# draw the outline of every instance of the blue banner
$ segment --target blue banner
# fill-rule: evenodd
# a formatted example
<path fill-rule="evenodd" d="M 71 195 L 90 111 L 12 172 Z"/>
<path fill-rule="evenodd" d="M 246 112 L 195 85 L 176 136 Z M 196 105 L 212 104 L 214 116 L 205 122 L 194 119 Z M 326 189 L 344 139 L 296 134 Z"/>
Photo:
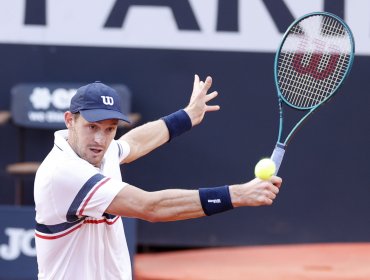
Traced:
<path fill-rule="evenodd" d="M 12 279 L 26 280 L 37 279 L 37 266 L 35 242 L 34 230 L 35 222 L 35 211 L 33 207 L 24 207 L 2 206 L 0 208 L 0 218 L 1 222 L 0 229 L 0 280 L 14 280 Z M 124 218 L 125 232 L 132 263 L 133 265 L 133 257 L 136 251 L 136 220 L 132 219 Z"/>

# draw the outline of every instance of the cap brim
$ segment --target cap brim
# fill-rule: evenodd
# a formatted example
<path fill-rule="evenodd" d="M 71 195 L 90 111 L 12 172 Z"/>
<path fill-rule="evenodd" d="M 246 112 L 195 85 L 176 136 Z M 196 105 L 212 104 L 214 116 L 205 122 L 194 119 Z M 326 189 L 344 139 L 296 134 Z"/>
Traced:
<path fill-rule="evenodd" d="M 130 122 L 129 118 L 125 115 L 117 111 L 104 109 L 93 109 L 89 110 L 81 110 L 80 113 L 87 121 L 92 122 L 96 122 L 111 119 L 115 119 L 122 120 L 128 123 L 130 123 Z"/>

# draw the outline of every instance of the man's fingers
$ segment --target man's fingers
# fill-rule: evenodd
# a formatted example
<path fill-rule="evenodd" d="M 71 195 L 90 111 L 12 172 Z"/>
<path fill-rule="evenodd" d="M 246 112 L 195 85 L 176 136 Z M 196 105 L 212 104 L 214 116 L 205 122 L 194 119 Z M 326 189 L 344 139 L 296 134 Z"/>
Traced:
<path fill-rule="evenodd" d="M 215 98 L 216 96 L 217 98 L 218 93 L 219 92 L 215 91 L 211 93 L 207 95 L 206 94 L 205 101 L 206 103 Z"/>
<path fill-rule="evenodd" d="M 215 91 L 205 96 L 205 103 L 209 103 L 208 102 L 216 97 L 217 97 L 218 93 L 219 92 Z M 207 105 L 206 107 L 206 111 L 208 112 L 212 111 L 216 111 L 220 110 L 220 106 L 218 105 Z"/>
<path fill-rule="evenodd" d="M 273 204 L 273 200 L 269 198 L 266 198 L 265 201 L 264 205 L 272 205 Z"/>
<path fill-rule="evenodd" d="M 274 175 L 274 176 L 271 177 L 269 181 L 275 186 L 279 188 L 280 188 L 280 187 L 282 183 L 282 179 L 279 177 Z"/>
<path fill-rule="evenodd" d="M 218 105 L 210 105 L 212 106 L 207 106 L 206 109 L 207 112 L 211 112 L 220 110 L 220 106 Z"/>
<path fill-rule="evenodd" d="M 210 88 L 212 84 L 212 79 L 209 75 L 204 82 L 202 81 L 199 82 L 199 88 L 201 92 L 201 93 L 205 95 Z"/>
<path fill-rule="evenodd" d="M 197 74 L 195 74 L 193 88 L 195 89 L 199 89 L 200 93 L 203 93 L 201 94 L 205 95 L 211 86 L 212 84 L 212 79 L 209 75 L 204 82 L 199 80 L 201 79 L 199 77 Z"/>
<path fill-rule="evenodd" d="M 271 190 L 270 188 L 271 192 L 273 192 L 274 194 L 278 194 L 279 192 L 279 188 L 273 185 L 272 184 Z"/>
<path fill-rule="evenodd" d="M 193 86 L 194 88 L 198 87 L 199 83 L 199 76 L 196 74 L 195 73 Z"/>
<path fill-rule="evenodd" d="M 209 76 L 208 76 L 205 81 L 204 84 L 204 88 L 202 89 L 206 89 L 207 92 L 210 87 L 211 87 L 212 83 L 212 78 Z"/>

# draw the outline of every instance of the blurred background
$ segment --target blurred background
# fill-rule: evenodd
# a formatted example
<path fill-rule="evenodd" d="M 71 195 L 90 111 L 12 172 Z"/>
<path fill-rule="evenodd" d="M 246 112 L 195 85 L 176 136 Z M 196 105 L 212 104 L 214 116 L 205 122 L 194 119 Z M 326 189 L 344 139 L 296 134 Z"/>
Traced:
<path fill-rule="evenodd" d="M 207 75 L 213 76 L 212 90 L 219 91 L 219 96 L 213 103 L 222 106 L 219 112 L 207 114 L 204 122 L 188 133 L 131 164 L 122 167 L 123 177 L 126 182 L 150 191 L 175 187 L 190 189 L 242 182 L 252 180 L 254 166 L 261 158 L 270 156 L 276 141 L 278 129 L 278 109 L 273 73 L 274 56 L 284 32 L 295 19 L 309 12 L 324 11 L 333 13 L 344 19 L 353 31 L 356 43 L 356 56 L 351 73 L 333 101 L 311 117 L 290 144 L 280 171 L 284 183 L 278 198 L 272 207 L 239 209 L 203 219 L 153 224 L 142 221 L 130 221 L 128 232 L 134 253 L 204 247 L 331 242 L 370 242 L 369 166 L 370 150 L 370 84 L 367 76 L 370 72 L 370 0 L 318 0 L 172 0 L 103 0 L 25 0 L 0 2 L 0 107 L 2 123 L 0 127 L 0 202 L 2 206 L 0 233 L 0 269 L 3 279 L 27 279 L 19 270 L 19 264 L 28 269 L 28 279 L 35 279 L 35 252 L 33 236 L 34 217 L 32 164 L 15 171 L 9 165 L 23 160 L 37 162 L 45 157 L 53 145 L 53 131 L 60 128 L 60 116 L 78 86 L 98 80 L 111 85 L 123 86 L 129 94 L 127 111 L 141 115 L 135 126 L 161 117 L 186 106 L 190 98 L 194 74 L 199 74 L 203 81 Z M 126 126 L 121 132 L 132 129 Z"/>

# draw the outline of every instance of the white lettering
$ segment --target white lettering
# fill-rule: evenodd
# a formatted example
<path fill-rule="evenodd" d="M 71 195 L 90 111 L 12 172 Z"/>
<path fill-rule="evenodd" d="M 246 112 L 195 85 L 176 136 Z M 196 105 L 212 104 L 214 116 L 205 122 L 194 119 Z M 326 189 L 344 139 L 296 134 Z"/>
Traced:
<path fill-rule="evenodd" d="M 47 111 L 46 113 L 45 111 L 45 116 L 46 122 L 64 122 L 64 114 L 63 112 L 53 111 Z"/>
<path fill-rule="evenodd" d="M 103 104 L 108 105 L 113 105 L 114 103 L 114 99 L 112 97 L 108 96 L 101 96 L 102 100 L 103 100 Z"/>
<path fill-rule="evenodd" d="M 30 121 L 35 122 L 58 122 L 63 123 L 64 121 L 64 113 L 59 111 L 45 111 L 47 112 L 39 111 L 29 111 L 28 113 L 28 117 Z"/>
<path fill-rule="evenodd" d="M 45 87 L 35 87 L 32 92 L 29 98 L 35 110 L 36 109 L 45 110 L 49 109 L 52 104 L 56 109 L 63 110 L 63 111 L 69 108 L 71 98 L 72 98 L 76 91 L 76 89 L 72 89 L 58 88 L 51 92 L 49 88 Z"/>
<path fill-rule="evenodd" d="M 223 20 L 226 16 L 219 10 L 219 0 L 188 0 L 189 6 L 183 13 L 187 16 L 187 21 L 183 21 L 179 15 L 179 11 L 174 9 L 174 4 L 162 5 L 150 5 L 150 1 L 145 5 L 129 4 L 128 11 L 115 6 L 116 0 L 101 1 L 97 0 L 72 1 L 74 0 L 56 1 L 45 0 L 46 8 L 44 14 L 38 15 L 42 24 L 27 24 L 24 19 L 26 8 L 25 1 L 0 1 L 0 25 L 3 29 L 0 33 L 0 43 L 80 46 L 176 49 L 216 50 L 227 51 L 256 52 L 275 52 L 282 37 L 282 24 L 278 22 L 278 15 L 273 15 L 267 8 L 270 4 L 266 1 L 259 0 L 239 1 L 238 7 L 232 11 L 231 18 L 233 24 L 231 30 L 222 25 Z M 353 31 L 356 42 L 356 53 L 370 55 L 370 0 L 345 1 L 344 10 L 344 19 Z M 293 19 L 314 11 L 323 11 L 325 0 L 298 1 L 293 0 L 278 1 L 291 15 Z M 88 7 L 90 17 L 81 17 L 81 11 L 85 11 Z M 114 20 L 110 18 L 113 14 L 119 18 Z"/>
<path fill-rule="evenodd" d="M 14 228 L 8 227 L 10 228 L 5 228 L 5 233 L 9 238 L 8 244 L 0 244 L 0 258 L 4 259 L 9 261 L 17 259 L 22 253 L 27 256 L 33 257 L 36 256 L 36 249 L 32 246 L 34 238 L 34 230 L 26 230 L 22 228 Z"/>
<path fill-rule="evenodd" d="M 210 199 L 209 198 L 208 203 L 212 203 L 217 204 L 221 203 L 221 199 Z"/>
<path fill-rule="evenodd" d="M 76 89 L 72 89 L 58 88 L 53 91 L 51 101 L 53 105 L 56 109 L 63 110 L 68 109 L 69 107 L 71 98 L 72 98 L 76 91 Z"/>
<path fill-rule="evenodd" d="M 48 88 L 44 87 L 43 88 L 39 87 L 35 87 L 32 92 L 32 93 L 29 98 L 32 104 L 35 109 L 48 109 L 50 105 L 51 100 L 51 96 L 50 91 Z"/>
<path fill-rule="evenodd" d="M 24 231 L 24 229 L 14 228 L 6 228 L 5 230 L 5 234 L 9 236 L 9 242 L 6 246 L 5 244 L 0 245 L 0 256 L 5 260 L 13 260 L 19 257 L 20 253 L 20 244 Z"/>
<path fill-rule="evenodd" d="M 44 122 L 45 120 L 45 113 L 41 111 L 29 111 L 28 113 L 28 117 L 30 121 L 37 122 Z"/>
<path fill-rule="evenodd" d="M 37 247 L 33 246 L 34 242 L 35 234 L 34 230 L 26 230 L 23 235 L 23 237 L 21 241 L 21 251 L 25 256 L 32 257 L 36 256 L 36 248 Z"/>

